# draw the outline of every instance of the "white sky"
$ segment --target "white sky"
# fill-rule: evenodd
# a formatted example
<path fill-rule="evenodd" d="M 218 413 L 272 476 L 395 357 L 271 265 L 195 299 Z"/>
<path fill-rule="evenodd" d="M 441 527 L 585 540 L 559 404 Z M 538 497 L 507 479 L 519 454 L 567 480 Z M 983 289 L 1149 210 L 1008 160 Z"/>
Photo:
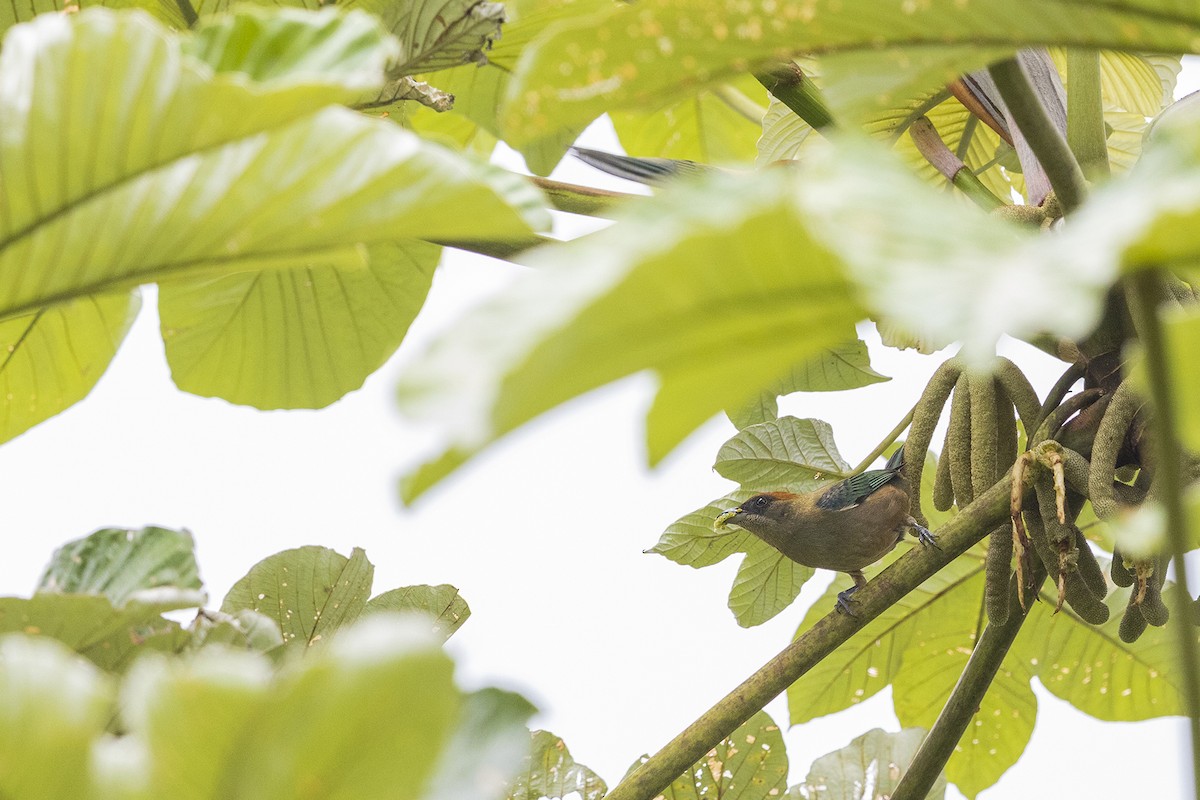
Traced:
<path fill-rule="evenodd" d="M 153 287 L 145 291 L 145 308 L 125 344 L 90 398 L 0 448 L 0 525 L 10 541 L 0 565 L 0 594 L 28 595 L 52 549 L 99 527 L 155 524 L 191 529 L 213 607 L 253 562 L 282 549 L 317 543 L 345 553 L 361 545 L 376 566 L 375 592 L 416 583 L 453 583 L 470 603 L 474 615 L 450 643 L 464 685 L 496 684 L 522 691 L 542 709 L 533 724 L 563 735 L 574 756 L 614 785 L 638 755 L 656 750 L 788 643 L 806 608 L 829 580 L 819 573 L 795 605 L 758 629 L 740 629 L 725 604 L 738 559 L 696 571 L 641 552 L 654 544 L 666 524 L 733 488 L 709 469 L 719 446 L 734 430 L 723 418 L 709 422 L 653 473 L 645 468 L 642 421 L 654 384 L 642 375 L 574 401 L 513 435 L 406 510 L 397 499 L 396 478 L 436 446 L 429 433 L 401 420 L 391 400 L 398 373 L 421 345 L 477 299 L 499 288 L 520 270 L 504 263 L 452 253 L 438 272 L 429 301 L 400 352 L 361 389 L 321 412 L 262 412 L 183 394 L 170 381 L 158 333 Z M 1026 753 L 985 800 L 1046 795 L 1184 797 L 1186 730 L 1180 718 L 1128 724 L 1095 722 L 1034 684 L 1039 702 L 1038 724 Z M 929 358 L 882 348 L 871 341 L 873 365 L 895 380 L 853 392 L 799 395 L 785 401 L 781 412 L 832 422 L 843 457 L 854 464 L 900 419 L 945 353 Z M 873 727 L 898 729 L 887 690 L 852 710 L 786 732 L 794 782 L 803 778 L 812 760 Z M 1041 393 L 1058 374 L 1057 363 L 1022 344 L 1010 355 L 1028 370 Z M 615 185 L 582 165 L 566 164 L 555 177 L 597 185 Z M 614 148 L 611 131 L 598 124 L 584 141 L 591 146 Z M 786 705 L 779 699 L 767 709 L 786 726 Z"/>

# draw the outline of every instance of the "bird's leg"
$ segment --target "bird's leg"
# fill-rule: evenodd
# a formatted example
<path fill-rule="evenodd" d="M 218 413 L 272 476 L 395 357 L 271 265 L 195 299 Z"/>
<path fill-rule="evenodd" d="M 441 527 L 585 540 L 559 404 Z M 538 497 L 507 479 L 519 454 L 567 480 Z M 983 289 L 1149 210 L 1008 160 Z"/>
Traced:
<path fill-rule="evenodd" d="M 918 541 L 924 546 L 933 547 L 939 550 L 941 549 L 931 531 L 918 523 L 913 517 L 909 516 L 906 521 L 906 525 L 915 531 Z"/>
<path fill-rule="evenodd" d="M 864 575 L 860 570 L 847 573 L 855 581 L 855 585 L 839 593 L 836 606 L 836 609 L 853 617 L 858 616 L 852 609 L 850 602 L 850 597 L 852 594 L 866 586 L 867 582 Z"/>

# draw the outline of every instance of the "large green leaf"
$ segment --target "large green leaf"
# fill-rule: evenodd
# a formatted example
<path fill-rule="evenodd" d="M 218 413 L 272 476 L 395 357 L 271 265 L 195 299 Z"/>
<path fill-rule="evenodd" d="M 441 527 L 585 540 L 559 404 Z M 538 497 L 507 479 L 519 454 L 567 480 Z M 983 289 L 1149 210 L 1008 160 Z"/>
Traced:
<path fill-rule="evenodd" d="M 453 110 L 441 114 L 424 108 L 414 109 L 408 123 L 424 134 L 443 134 L 463 143 L 474 140 L 480 129 L 496 138 L 513 138 L 501 123 L 499 115 L 508 90 L 511 74 L 520 56 L 533 40 L 554 23 L 588 14 L 608 5 L 608 0 L 511 0 L 504 4 L 507 19 L 503 28 L 503 35 L 488 52 L 486 63 L 463 65 L 428 77 L 440 87 L 454 96 Z M 585 125 L 575 125 L 548 137 L 518 147 L 528 166 L 535 174 L 546 175 L 553 169 Z"/>
<path fill-rule="evenodd" d="M 765 542 L 751 536 L 746 539 L 746 555 L 739 567 L 730 590 L 728 605 L 739 625 L 749 627 L 759 625 L 771 619 L 794 602 L 804 584 L 814 573 L 814 569 L 793 561 Z"/>
<path fill-rule="evenodd" d="M 727 737 L 713 747 L 705 756 L 663 790 L 660 796 L 667 800 L 765 800 L 781 796 L 786 788 L 788 760 L 780 729 L 766 712 L 759 711 Z"/>
<path fill-rule="evenodd" d="M 364 613 L 391 612 L 416 612 L 424 614 L 432 618 L 434 632 L 446 640 L 464 624 L 471 613 L 467 603 L 454 586 L 442 584 L 436 586 L 424 585 L 404 587 L 384 592 L 370 599 L 364 609 Z"/>
<path fill-rule="evenodd" d="M 190 637 L 178 624 L 161 616 L 164 612 L 199 607 L 204 601 L 204 594 L 195 591 L 162 588 L 137 594 L 119 607 L 102 595 L 42 593 L 29 598 L 0 597 L 0 633 L 17 632 L 40 635 L 57 640 L 102 668 L 111 671 L 122 671 L 141 653 L 153 650 L 178 652 L 186 646 Z"/>
<path fill-rule="evenodd" d="M 755 142 L 768 101 L 766 90 L 752 77 L 747 76 L 732 84 L 689 96 L 660 108 L 614 111 L 610 115 L 622 147 L 628 153 L 636 156 L 684 159 L 711 164 L 731 164 L 752 162 L 756 154 Z"/>
<path fill-rule="evenodd" d="M 851 467 L 839 454 L 830 424 L 818 419 L 800 419 L 790 416 L 749 426 L 741 430 L 719 448 L 714 470 L 723 477 L 740 483 L 744 489 L 764 491 L 786 490 L 796 492 L 815 490 L 828 480 L 846 477 Z"/>
<path fill-rule="evenodd" d="M 231 318 L 229 306 L 213 307 L 208 337 L 251 370 L 289 363 L 297 397 L 280 396 L 280 383 L 238 382 L 195 368 L 196 349 L 169 347 L 173 368 L 190 376 L 189 389 L 206 394 L 240 391 L 241 402 L 284 405 L 328 399 L 359 384 L 396 342 L 424 291 L 429 255 L 413 260 L 392 245 L 418 236 L 443 241 L 520 238 L 545 221 L 537 194 L 522 182 L 482 166 L 471 166 L 391 125 L 326 105 L 349 101 L 383 80 L 384 67 L 396 54 L 394 41 L 365 13 L 242 10 L 184 38 L 172 36 L 144 15 L 95 9 L 68 16 L 47 15 L 9 31 L 0 55 L 0 110 L 7 132 L 0 146 L 0 204 L 0 317 L 13 319 L 100 294 L 116 296 L 148 281 L 178 281 L 164 293 L 169 315 L 201 330 L 194 281 L 280 270 L 301 271 L 281 284 L 307 290 L 290 308 L 291 294 L 272 296 L 277 306 L 259 311 L 260 323 L 330 320 L 286 329 L 269 352 L 253 340 L 211 333 Z M 97 336 L 98 344 L 82 351 L 89 376 L 99 375 L 107 349 L 114 349 L 128 312 L 113 308 L 101 324 L 91 321 L 58 337 L 57 350 L 82 336 Z M 344 276 L 357 290 L 348 302 L 335 270 L 367 271 L 390 290 L 371 304 L 363 301 L 371 279 Z M 57 362 L 39 358 L 30 377 L 52 387 Z M 364 323 L 362 338 L 341 328 L 347 303 Z M 346 357 L 335 350 L 351 341 Z"/>
<path fill-rule="evenodd" d="M 892 734 L 876 728 L 854 739 L 847 746 L 816 759 L 803 783 L 788 790 L 788 797 L 809 800 L 882 800 L 891 797 L 916 753 L 924 737 L 925 731 L 913 727 Z M 938 777 L 925 800 L 943 800 L 946 784 L 945 776 Z"/>
<path fill-rule="evenodd" d="M 656 0 L 617 6 L 584 19 L 561 24 L 522 59 L 505 115 L 526 121 L 524 138 L 533 139 L 557 127 L 584 122 L 611 108 L 652 107 L 681 97 L 787 54 L 876 50 L 898 44 L 894 84 L 902 84 L 909 75 L 918 74 L 921 82 L 983 64 L 998 53 L 1027 44 L 1056 44 L 1155 52 L 1194 52 L 1200 27 L 1200 11 L 1165 0 L 1128 0 L 1082 5 L 1070 0 L 1009 0 L 963 4 L 955 0 L 881 5 L 874 0 L 827 0 L 781 6 L 766 2 Z M 918 57 L 931 49 L 950 54 L 934 61 Z"/>
<path fill-rule="evenodd" d="M 691 430 L 724 407 L 735 407 L 781 381 L 794 365 L 847 338 L 852 324 L 864 315 L 830 251 L 815 241 L 789 197 L 791 176 L 777 172 L 745 178 L 716 175 L 700 185 L 679 186 L 646 203 L 606 231 L 529 256 L 530 263 L 539 267 L 502 296 L 488 302 L 425 352 L 402 379 L 401 400 L 410 412 L 443 419 L 454 427 L 455 440 L 447 454 L 406 479 L 405 496 L 415 497 L 487 443 L 568 398 L 647 367 L 658 370 L 662 385 L 648 419 L 651 461 L 658 461 Z M 797 256 L 803 257 L 805 269 L 796 269 Z"/>
<path fill-rule="evenodd" d="M 530 750 L 509 791 L 508 800 L 538 800 L 543 797 L 558 800 L 577 794 L 581 800 L 599 800 L 608 792 L 604 780 L 589 768 L 575 761 L 561 738 L 548 731 L 539 730 L 531 733 Z"/>
<path fill-rule="evenodd" d="M 110 715 L 110 688 L 101 672 L 54 641 L 21 636 L 0 636 L 0 755 L 0 796 L 23 800 L 55 800 L 87 797 L 90 782 L 92 741 L 103 731 Z"/>
<path fill-rule="evenodd" d="M 721 513 L 734 507 L 753 496 L 753 491 L 738 490 L 682 517 L 667 527 L 657 543 L 645 552 L 659 554 L 679 564 L 699 568 L 715 564 L 736 553 L 746 553 L 752 545 L 753 535 L 739 528 L 719 529 L 714 528 L 714 521 Z"/>
<path fill-rule="evenodd" d="M 221 611 L 228 614 L 247 609 L 263 614 L 281 626 L 285 645 L 302 649 L 310 647 L 329 637 L 342 626 L 354 621 L 366 606 L 371 588 L 374 568 L 360 548 L 354 548 L 350 559 L 324 547 L 308 546 L 277 553 L 258 563 L 232 587 L 222 603 Z"/>
<path fill-rule="evenodd" d="M 444 751 L 437 770 L 423 796 L 429 800 L 497 800 L 506 796 L 511 784 L 521 771 L 522 759 L 529 755 L 530 742 L 525 723 L 536 709 L 520 695 L 495 689 L 484 689 L 466 696 L 458 726 Z"/>
<path fill-rule="evenodd" d="M 940 347 L 961 340 L 965 356 L 985 365 L 1001 334 L 1024 336 L 1049 331 L 1071 338 L 1087 334 L 1098 320 L 1107 288 L 1117 272 L 1114 258 L 1070 236 L 1044 237 L 988 215 L 920 182 L 878 144 L 845 138 L 802 168 L 741 176 L 717 175 L 668 189 L 597 235 L 535 251 L 528 262 L 539 267 L 432 344 L 401 380 L 401 402 L 411 414 L 445 422 L 453 439 L 445 454 L 408 477 L 402 490 L 411 500 L 497 437 L 569 398 L 638 370 L 656 369 L 662 383 L 648 417 L 648 442 L 652 464 L 718 409 L 740 407 L 783 381 L 793 366 L 850 337 L 848 328 L 870 311 Z M 1085 253 L 1067 253 L 1067 240 Z"/>
<path fill-rule="evenodd" d="M 298 798 L 420 797 L 451 743 L 463 700 L 452 682 L 452 664 L 422 624 L 382 615 L 363 621 L 308 658 L 294 661 L 275 678 L 261 655 L 205 649 L 189 660 L 148 660 L 141 662 L 122 688 L 129 739 L 147 753 L 146 797 Z M 520 725 L 520 714 L 491 715 L 494 731 Z"/>
<path fill-rule="evenodd" d="M 39 14 L 65 14 L 70 10 L 74 11 L 101 6 L 116 9 L 142 9 L 164 24 L 177 29 L 186 28 L 188 23 L 177 0 L 26 0 L 26 2 L 9 4 L 0 8 L 0 33 L 4 32 L 13 25 L 29 21 Z"/>
<path fill-rule="evenodd" d="M 6 398 L 0 417 L 0 441 L 8 440 L 86 397 L 104 372 L 129 329 L 140 307 L 138 292 L 125 291 L 90 295 L 0 321 L 0 346 L 4 355 L 0 363 L 0 397 Z"/>
<path fill-rule="evenodd" d="M 194 542 L 191 533 L 150 526 L 139 530 L 123 529 L 101 529 L 84 538 L 69 543 L 56 550 L 39 582 L 38 591 L 66 594 L 98 594 L 106 596 L 114 606 L 122 606 L 135 592 L 162 587 L 172 587 L 197 590 L 202 588 L 194 553 Z"/>
<path fill-rule="evenodd" d="M 323 266 L 284 271 L 268 271 L 208 279 L 163 282 L 160 286 L 159 307 L 162 332 L 174 382 L 182 390 L 264 408 L 322 408 L 357 387 L 395 351 L 426 298 L 440 254 L 439 247 L 421 242 L 370 245 L 362 268 Z"/>

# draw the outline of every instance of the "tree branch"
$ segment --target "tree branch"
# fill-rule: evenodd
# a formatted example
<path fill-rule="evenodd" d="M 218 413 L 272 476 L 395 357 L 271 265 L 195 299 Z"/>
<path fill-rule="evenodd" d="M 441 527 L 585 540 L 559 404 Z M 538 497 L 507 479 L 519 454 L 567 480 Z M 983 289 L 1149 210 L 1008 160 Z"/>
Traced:
<path fill-rule="evenodd" d="M 798 66 L 788 60 L 754 73 L 754 77 L 777 99 L 786 105 L 803 120 L 818 131 L 835 127 L 834 119 L 819 90 L 811 78 L 805 76 Z"/>
<path fill-rule="evenodd" d="M 714 706 L 615 787 L 605 800 L 651 800 L 722 740 L 854 634 L 1009 517 L 1011 475 L 1007 475 L 937 530 L 939 549 L 915 548 L 892 564 L 855 595 L 855 617 L 834 610 Z"/>

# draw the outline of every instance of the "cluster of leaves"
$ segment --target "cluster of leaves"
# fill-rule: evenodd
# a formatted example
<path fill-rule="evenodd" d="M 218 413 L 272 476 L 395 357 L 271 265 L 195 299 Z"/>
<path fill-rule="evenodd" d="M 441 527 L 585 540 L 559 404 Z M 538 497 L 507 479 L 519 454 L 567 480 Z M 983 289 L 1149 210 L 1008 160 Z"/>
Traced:
<path fill-rule="evenodd" d="M 439 645 L 466 621 L 470 609 L 451 586 L 413 586 L 370 596 L 373 566 L 357 548 L 348 558 L 321 547 L 305 547 L 278 553 L 255 565 L 227 594 L 219 611 L 202 610 L 186 628 L 162 615 L 205 602 L 189 532 L 147 527 L 141 530 L 103 529 L 56 551 L 33 598 L 0 598 L 0 690 L 8 700 L 0 711 L 0 793 L 15 800 L 46 798 L 374 797 L 473 798 L 516 800 L 570 797 L 598 800 L 608 791 L 604 780 L 574 759 L 559 736 L 524 728 L 533 707 L 518 695 L 493 688 L 464 693 L 453 683 L 453 663 Z M 788 763 L 779 728 L 762 712 L 720 745 L 666 793 L 668 797 L 733 797 L 766 800 L 786 786 Z M 899 772 L 911 757 L 920 731 L 888 736 L 877 731 L 818 762 L 804 786 L 821 788 L 804 796 L 850 800 L 879 770 Z"/>

